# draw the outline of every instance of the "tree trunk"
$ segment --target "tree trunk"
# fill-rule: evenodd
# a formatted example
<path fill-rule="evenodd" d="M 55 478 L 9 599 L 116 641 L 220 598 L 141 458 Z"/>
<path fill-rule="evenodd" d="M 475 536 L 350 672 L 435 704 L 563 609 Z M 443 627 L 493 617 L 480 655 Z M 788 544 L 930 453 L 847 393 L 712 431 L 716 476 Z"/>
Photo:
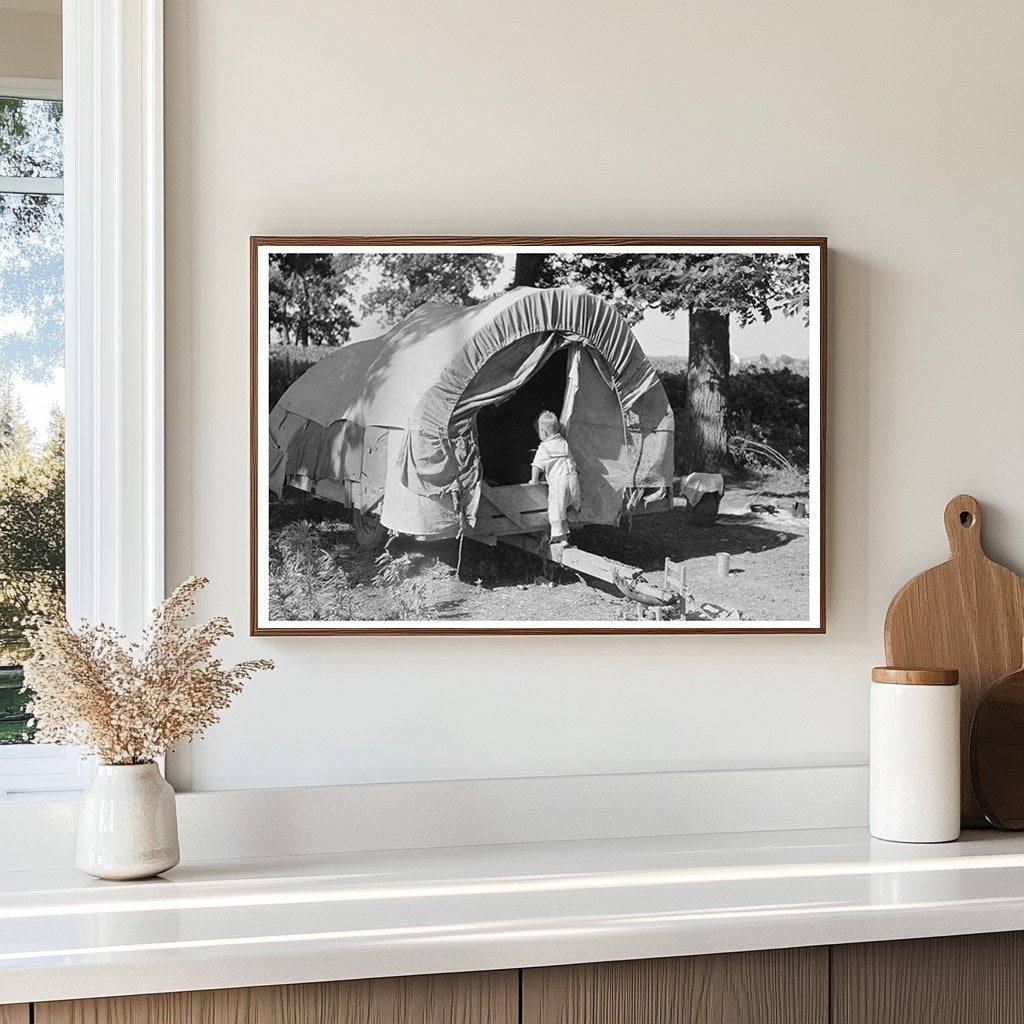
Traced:
<path fill-rule="evenodd" d="M 521 252 L 516 254 L 514 277 L 510 287 L 528 286 L 535 287 L 547 253 Z"/>
<path fill-rule="evenodd" d="M 677 462 L 683 471 L 720 472 L 725 462 L 727 453 L 727 436 L 726 421 L 730 364 L 729 314 L 699 308 L 689 313 L 689 354 L 683 422 L 677 432 Z"/>

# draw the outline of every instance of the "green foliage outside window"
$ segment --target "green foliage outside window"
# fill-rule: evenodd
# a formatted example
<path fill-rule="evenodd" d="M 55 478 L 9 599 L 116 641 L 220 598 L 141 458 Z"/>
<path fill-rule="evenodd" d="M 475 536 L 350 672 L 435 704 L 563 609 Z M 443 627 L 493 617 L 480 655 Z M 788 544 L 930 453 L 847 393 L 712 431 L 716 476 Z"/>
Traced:
<path fill-rule="evenodd" d="M 0 175 L 14 182 L 0 189 L 0 744 L 31 740 L 32 728 L 24 709 L 27 696 L 22 690 L 21 663 L 30 653 L 25 631 L 34 615 L 63 613 L 65 546 L 64 420 L 60 410 L 59 371 L 63 362 L 63 196 L 50 190 L 63 173 L 62 106 L 56 101 L 0 97 Z M 51 179 L 36 192 L 35 180 Z"/>

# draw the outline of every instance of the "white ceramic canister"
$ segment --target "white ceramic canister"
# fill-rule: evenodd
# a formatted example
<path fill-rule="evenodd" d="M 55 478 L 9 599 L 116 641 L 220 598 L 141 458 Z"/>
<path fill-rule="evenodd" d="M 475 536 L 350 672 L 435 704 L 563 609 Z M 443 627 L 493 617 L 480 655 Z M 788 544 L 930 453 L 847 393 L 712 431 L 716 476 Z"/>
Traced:
<path fill-rule="evenodd" d="M 139 879 L 153 876 L 176 865 L 180 861 L 174 791 L 162 776 L 156 763 L 134 765 L 97 765 L 93 781 L 81 797 L 75 865 L 82 871 L 99 878 L 115 880 Z"/>
<path fill-rule="evenodd" d="M 872 672 L 870 703 L 870 834 L 877 839 L 910 843 L 935 843 L 956 840 L 960 833 L 960 687 L 956 670 L 876 668 Z"/>

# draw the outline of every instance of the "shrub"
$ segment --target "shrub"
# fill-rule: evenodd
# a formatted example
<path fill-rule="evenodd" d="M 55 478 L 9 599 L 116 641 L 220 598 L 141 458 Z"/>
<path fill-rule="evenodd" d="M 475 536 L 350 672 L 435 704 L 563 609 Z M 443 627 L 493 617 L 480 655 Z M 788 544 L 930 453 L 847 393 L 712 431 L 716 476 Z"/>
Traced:
<path fill-rule="evenodd" d="M 273 618 L 318 621 L 344 621 L 352 618 L 352 608 L 350 583 L 344 567 L 342 555 L 324 534 L 322 526 L 305 521 L 289 522 L 270 545 L 269 602 Z"/>
<path fill-rule="evenodd" d="M 796 466 L 806 468 L 808 461 L 809 433 L 809 382 L 807 377 L 795 373 L 788 368 L 775 369 L 747 366 L 730 375 L 727 429 L 730 436 L 742 436 L 770 445 Z M 682 419 L 686 393 L 686 364 L 684 359 L 660 358 L 654 361 L 677 422 Z M 757 461 L 751 458 L 747 464 L 756 469 Z M 685 465 L 677 465 L 678 471 L 689 471 Z"/>
<path fill-rule="evenodd" d="M 288 345 L 272 345 L 269 352 L 268 373 L 269 397 L 270 409 L 274 406 L 291 384 L 322 358 L 338 351 L 337 347 L 323 346 L 303 347 Z"/>
<path fill-rule="evenodd" d="M 730 377 L 730 399 L 727 425 L 730 436 L 741 436 L 765 443 L 776 449 L 796 467 L 808 467 L 809 441 L 809 378 L 794 373 L 788 369 L 773 370 L 748 367 Z"/>
<path fill-rule="evenodd" d="M 387 620 L 421 620 L 435 618 L 427 603 L 427 581 L 415 578 L 415 569 L 408 553 L 396 556 L 386 547 L 376 561 L 377 572 L 372 581 L 381 591 L 385 599 L 383 618 Z"/>

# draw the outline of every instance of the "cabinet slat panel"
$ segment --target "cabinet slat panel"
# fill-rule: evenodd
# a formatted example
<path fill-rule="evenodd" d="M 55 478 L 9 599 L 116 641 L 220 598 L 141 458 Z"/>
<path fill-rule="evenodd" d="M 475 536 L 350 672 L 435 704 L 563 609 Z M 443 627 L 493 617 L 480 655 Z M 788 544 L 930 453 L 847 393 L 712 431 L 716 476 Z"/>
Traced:
<path fill-rule="evenodd" d="M 532 969 L 523 972 L 523 1024 L 758 1024 L 826 1024 L 828 1017 L 828 956 L 826 947 L 816 947 Z"/>
<path fill-rule="evenodd" d="M 339 982 L 162 994 L 36 1004 L 35 1024 L 516 1024 L 518 1017 L 518 980 L 516 971 L 506 971 Z"/>
<path fill-rule="evenodd" d="M 28 1024 L 30 1019 L 29 1014 L 29 1008 L 27 1004 L 6 1004 L 0 1006 L 0 1024 Z"/>
<path fill-rule="evenodd" d="M 1024 1024 L 1024 933 L 994 933 L 988 934 L 833 946 L 832 953 L 832 1003 L 834 1024 Z"/>

